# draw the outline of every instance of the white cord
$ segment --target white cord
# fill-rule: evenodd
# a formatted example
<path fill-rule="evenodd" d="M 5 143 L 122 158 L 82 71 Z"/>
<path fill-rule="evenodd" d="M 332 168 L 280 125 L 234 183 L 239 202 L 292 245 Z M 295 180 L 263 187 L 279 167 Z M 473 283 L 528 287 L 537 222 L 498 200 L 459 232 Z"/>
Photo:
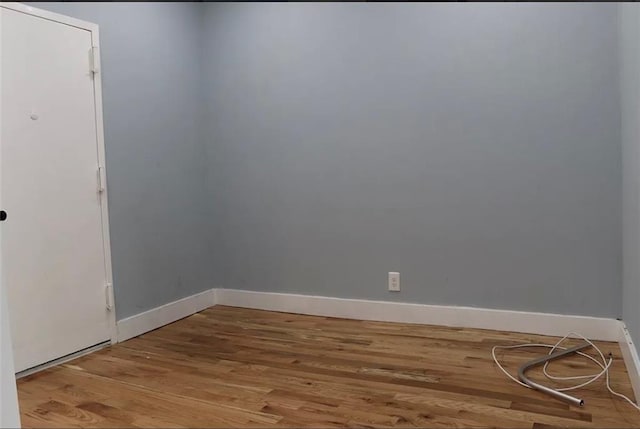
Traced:
<path fill-rule="evenodd" d="M 566 376 L 568 377 L 550 375 L 547 371 L 548 366 L 550 362 L 545 363 L 543 370 L 544 375 L 552 380 L 557 380 L 561 381 L 586 379 L 587 381 L 574 386 L 556 389 L 558 391 L 568 391 L 584 387 L 596 381 L 605 374 L 606 386 L 609 392 L 614 395 L 624 399 L 635 408 L 640 411 L 640 406 L 635 403 L 626 396 L 613 390 L 610 385 L 609 374 L 609 370 L 613 361 L 611 357 L 607 360 L 602 352 L 596 345 L 581 334 L 571 332 L 561 339 L 554 345 L 534 343 L 508 346 L 494 346 L 492 349 L 492 356 L 494 361 L 499 368 L 505 375 L 518 384 L 527 388 L 531 387 L 517 379 L 507 372 L 503 366 L 499 363 L 495 353 L 496 349 L 514 349 L 528 347 L 542 347 L 551 349 L 548 354 L 552 354 L 556 349 L 567 350 L 559 345 L 571 336 L 576 336 L 584 340 L 595 349 L 602 361 L 582 352 L 575 352 L 579 355 L 587 358 L 596 363 L 602 370 L 596 374 L 576 376 Z"/>

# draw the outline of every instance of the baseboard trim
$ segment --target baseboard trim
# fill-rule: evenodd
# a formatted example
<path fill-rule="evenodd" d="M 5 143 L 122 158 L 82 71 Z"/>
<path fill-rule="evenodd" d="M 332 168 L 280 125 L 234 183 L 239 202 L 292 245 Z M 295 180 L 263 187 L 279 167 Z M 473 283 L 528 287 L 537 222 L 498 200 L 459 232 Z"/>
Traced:
<path fill-rule="evenodd" d="M 590 339 L 604 341 L 615 341 L 619 343 L 636 398 L 640 398 L 640 357 L 624 323 L 615 319 L 584 316 L 465 307 L 421 304 L 341 298 L 217 288 L 204 291 L 121 320 L 117 322 L 117 341 L 121 342 L 166 325 L 215 305 L 222 305 L 292 313 L 363 320 L 426 324 L 464 328 L 474 328 L 563 337 L 569 332 L 578 332 Z"/>
<path fill-rule="evenodd" d="M 640 400 L 640 360 L 637 349 L 633 341 L 625 324 L 621 322 L 619 344 L 631 383 L 636 400 L 636 402 Z"/>
<path fill-rule="evenodd" d="M 117 324 L 117 341 L 121 342 L 158 328 L 198 312 L 215 305 L 215 290 L 211 289 L 155 308 L 144 312 L 118 321 Z"/>
<path fill-rule="evenodd" d="M 350 299 L 282 293 L 276 293 L 229 289 L 215 289 L 215 304 L 239 307 L 322 316 L 366 320 L 438 325 L 465 328 L 476 328 L 555 336 L 563 336 L 570 332 L 577 332 L 591 339 L 605 341 L 619 341 L 621 322 L 615 319 L 583 316 L 464 307 L 433 305 Z"/>

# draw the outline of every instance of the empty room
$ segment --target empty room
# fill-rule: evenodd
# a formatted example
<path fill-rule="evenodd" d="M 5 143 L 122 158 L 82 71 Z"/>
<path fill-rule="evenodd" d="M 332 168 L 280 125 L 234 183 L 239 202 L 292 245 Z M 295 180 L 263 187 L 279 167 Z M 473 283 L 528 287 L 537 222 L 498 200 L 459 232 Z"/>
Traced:
<path fill-rule="evenodd" d="M 640 84 L 640 6 L 634 3 L 418 3 L 0 2 L 0 428 L 134 427 L 309 427 L 640 428 Z"/>

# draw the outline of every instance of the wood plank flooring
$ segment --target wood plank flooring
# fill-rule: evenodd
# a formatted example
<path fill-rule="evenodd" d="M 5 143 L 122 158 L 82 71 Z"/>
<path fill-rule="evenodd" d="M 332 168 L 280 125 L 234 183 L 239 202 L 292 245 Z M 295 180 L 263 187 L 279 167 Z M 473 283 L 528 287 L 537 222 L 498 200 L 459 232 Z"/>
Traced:
<path fill-rule="evenodd" d="M 640 427 L 640 413 L 625 402 L 608 394 L 602 380 L 577 392 L 586 402 L 585 408 L 575 408 L 509 381 L 496 367 L 490 356 L 491 346 L 533 342 L 555 343 L 556 338 L 494 331 L 337 319 L 217 306 L 144 335 L 19 380 L 18 385 L 23 427 L 464 427 L 546 428 L 551 427 Z M 599 343 L 602 350 L 615 356 L 610 379 L 615 389 L 634 398 L 617 343 Z M 597 372 L 584 358 L 572 357 L 551 365 L 551 374 L 573 375 Z M 499 355 L 513 373 L 519 364 L 545 351 L 507 351 Z M 545 379 L 534 372 L 534 379 Z"/>

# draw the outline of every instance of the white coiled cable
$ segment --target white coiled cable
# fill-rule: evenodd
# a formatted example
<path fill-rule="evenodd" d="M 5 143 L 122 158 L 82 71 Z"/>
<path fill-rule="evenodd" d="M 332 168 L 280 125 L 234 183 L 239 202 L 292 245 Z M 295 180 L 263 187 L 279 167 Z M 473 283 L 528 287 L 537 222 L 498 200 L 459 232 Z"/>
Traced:
<path fill-rule="evenodd" d="M 588 380 L 580 384 L 568 387 L 556 389 L 558 391 L 568 391 L 584 387 L 594 382 L 604 375 L 606 382 L 606 387 L 610 393 L 625 400 L 635 408 L 640 411 L 640 406 L 624 395 L 613 390 L 610 385 L 609 372 L 610 367 L 613 361 L 611 357 L 607 360 L 601 350 L 592 342 L 582 335 L 577 333 L 571 332 L 558 341 L 555 345 L 534 343 L 505 346 L 494 346 L 492 349 L 492 356 L 494 361 L 501 371 L 508 377 L 515 382 L 527 388 L 531 387 L 509 374 L 499 362 L 494 351 L 498 349 L 514 349 L 528 347 L 542 347 L 551 349 L 548 354 L 552 354 L 556 349 L 567 350 L 559 345 L 571 336 L 578 337 L 584 340 L 595 349 L 602 361 L 582 352 L 576 352 L 577 354 L 587 358 L 596 363 L 602 370 L 596 374 L 573 376 L 553 376 L 547 372 L 549 362 L 545 363 L 543 370 L 544 375 L 551 380 L 559 381 L 580 380 Z"/>

